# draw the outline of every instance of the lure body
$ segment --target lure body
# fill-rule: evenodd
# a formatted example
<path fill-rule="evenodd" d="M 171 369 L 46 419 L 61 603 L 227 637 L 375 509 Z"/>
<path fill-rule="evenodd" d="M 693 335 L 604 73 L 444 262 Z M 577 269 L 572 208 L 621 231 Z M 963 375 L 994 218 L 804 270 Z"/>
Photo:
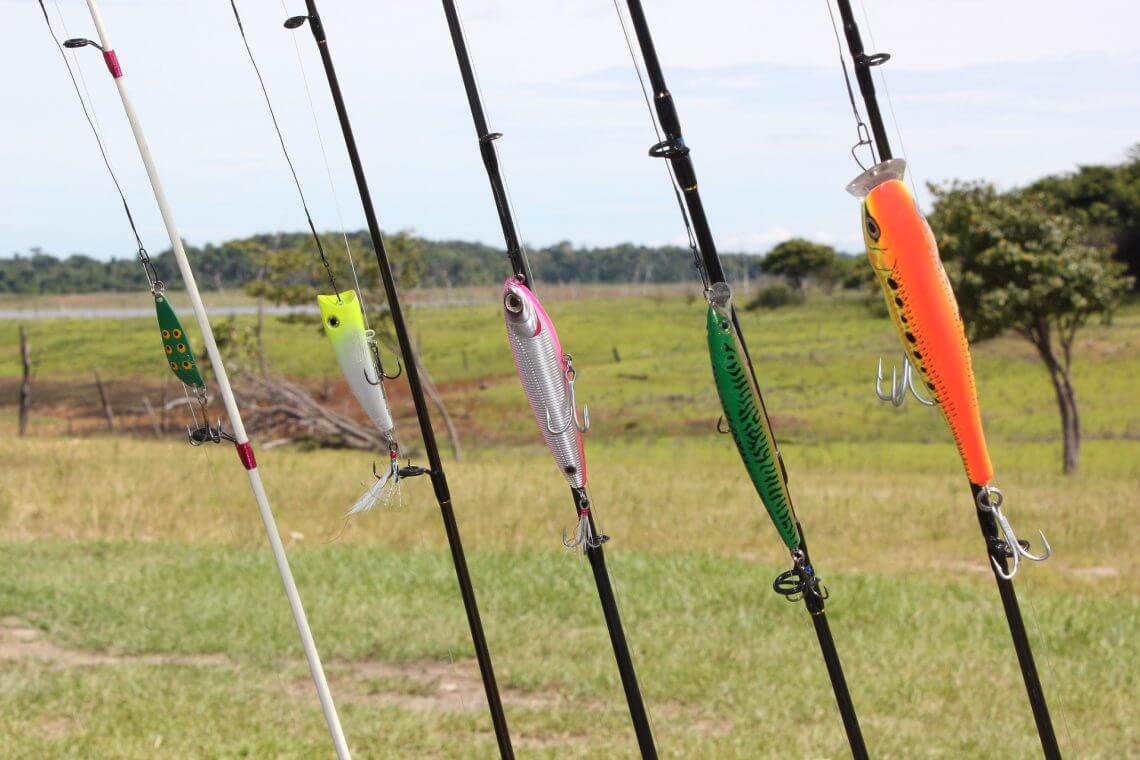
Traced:
<path fill-rule="evenodd" d="M 157 317 L 161 333 L 164 349 L 170 368 L 183 383 L 195 388 L 204 388 L 205 384 L 200 373 L 187 336 L 181 322 L 168 302 L 162 294 L 156 293 L 154 297 Z"/>
<path fill-rule="evenodd" d="M 722 283 L 714 286 L 707 314 L 707 338 L 714 378 L 726 421 L 743 462 L 762 501 L 786 546 L 790 549 L 796 549 L 801 542 L 785 480 L 783 467 L 761 396 L 745 359 L 745 352 L 733 325 L 731 299 L 727 286 Z"/>
<path fill-rule="evenodd" d="M 552 321 L 535 295 L 517 278 L 506 280 L 503 294 L 504 312 L 507 332 L 519 377 L 545 442 L 563 475 L 572 487 L 582 490 L 587 484 L 587 474 L 582 432 L 576 423 L 571 368 L 563 351 Z"/>
<path fill-rule="evenodd" d="M 340 367 L 354 396 L 389 444 L 389 465 L 346 513 L 352 515 L 369 510 L 394 492 L 388 486 L 398 486 L 400 480 L 397 445 L 393 421 L 370 344 L 372 336 L 365 324 L 362 307 L 355 291 L 351 290 L 334 295 L 318 295 L 318 302 L 325 331 L 332 344 Z"/>
<path fill-rule="evenodd" d="M 334 295 L 318 295 L 318 302 L 325 331 L 331 342 L 340 367 L 355 398 L 388 442 L 394 442 L 394 424 L 370 347 L 370 335 L 365 326 L 362 310 L 355 291 L 350 290 Z"/>
<path fill-rule="evenodd" d="M 864 235 L 868 256 L 880 284 L 907 356 L 940 408 L 951 430 L 970 481 L 979 486 L 987 486 L 994 474 L 984 434 L 968 343 L 955 296 L 941 263 L 934 235 L 902 178 L 905 162 L 893 160 L 875 167 L 848 186 L 851 193 L 863 196 L 862 213 Z"/>

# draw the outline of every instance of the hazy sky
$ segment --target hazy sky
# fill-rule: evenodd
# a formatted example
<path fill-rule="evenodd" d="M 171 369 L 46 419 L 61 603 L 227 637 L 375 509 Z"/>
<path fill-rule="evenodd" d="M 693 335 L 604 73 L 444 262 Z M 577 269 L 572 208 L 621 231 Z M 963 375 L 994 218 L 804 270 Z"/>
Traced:
<path fill-rule="evenodd" d="M 919 182 L 982 177 L 1008 187 L 1085 163 L 1117 161 L 1140 137 L 1140 5 L 1122 0 L 1038 1 L 1020 0 L 864 0 L 871 24 L 863 29 L 868 48 L 894 54 L 884 71 L 906 154 Z M 693 155 L 714 233 L 722 249 L 761 251 L 794 234 L 857 249 L 857 208 L 842 188 L 858 171 L 848 152 L 855 133 L 824 0 L 645 0 L 647 14 Z M 530 243 L 678 242 L 684 233 L 662 162 L 645 156 L 654 135 L 611 0 L 459 0 L 492 127 L 506 134 L 499 146 L 523 236 Z M 262 231 L 303 229 L 300 208 L 226 0 L 105 0 L 101 7 L 185 238 L 199 244 Z M 473 239 L 499 245 L 500 235 L 440 3 L 427 0 L 322 0 L 322 12 L 382 224 L 387 229 L 411 228 L 428 237 Z M 0 0 L 7 28 L 0 148 L 0 256 L 38 245 L 53 253 L 83 252 L 100 257 L 133 255 L 129 231 L 36 0 Z M 344 225 L 353 230 L 364 225 L 314 42 L 308 30 L 285 31 L 281 20 L 304 9 L 299 0 L 238 0 L 248 32 L 320 229 L 341 227 L 317 137 L 319 124 Z M 112 83 L 95 50 L 76 53 L 112 156 L 149 248 L 162 251 L 168 244 Z M 58 0 L 70 36 L 94 36 L 84 2 Z"/>

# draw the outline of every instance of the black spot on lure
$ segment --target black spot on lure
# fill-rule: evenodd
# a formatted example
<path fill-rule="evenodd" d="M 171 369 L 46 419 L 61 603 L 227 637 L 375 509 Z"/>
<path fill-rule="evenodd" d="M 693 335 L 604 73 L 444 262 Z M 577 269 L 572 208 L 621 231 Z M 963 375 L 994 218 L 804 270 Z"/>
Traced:
<path fill-rule="evenodd" d="M 735 328 L 732 317 L 731 292 L 725 283 L 716 283 L 710 290 L 707 318 L 707 336 L 713 375 L 726 421 L 741 458 L 762 501 L 786 546 L 795 550 L 801 542 L 780 456 L 760 393 L 748 365 L 745 352 Z"/>

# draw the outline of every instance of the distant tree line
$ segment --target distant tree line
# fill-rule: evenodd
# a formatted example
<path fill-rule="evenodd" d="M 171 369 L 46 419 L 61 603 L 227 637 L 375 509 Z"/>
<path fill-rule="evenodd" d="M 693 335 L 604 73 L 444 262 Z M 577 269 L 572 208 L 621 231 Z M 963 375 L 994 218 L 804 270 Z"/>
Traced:
<path fill-rule="evenodd" d="M 1053 213 L 1069 215 L 1080 227 L 1087 243 L 1123 263 L 1134 284 L 1140 281 L 1140 149 L 1137 145 L 1120 165 L 1083 166 L 1073 173 L 1046 177 L 1014 192 L 1041 199 Z M 261 289 L 271 300 L 292 301 L 286 290 L 317 286 L 323 277 L 311 236 L 297 232 L 256 235 L 215 245 L 186 246 L 202 287 L 240 289 L 268 276 L 277 280 Z M 567 241 L 527 251 L 537 274 L 543 283 L 665 283 L 691 281 L 695 278 L 693 253 L 684 247 L 623 244 L 605 247 L 577 248 Z M 0 260 L 0 293 L 68 293 L 137 291 L 146 284 L 134 255 L 105 262 L 80 254 L 59 258 L 34 247 L 29 253 Z M 390 237 L 400 254 L 392 256 L 403 286 L 450 287 L 499 282 L 508 272 L 504 250 L 476 242 L 428 240 L 403 231 Z M 859 255 L 846 257 L 832 247 L 793 239 L 775 247 L 766 257 L 734 253 L 722 255 L 729 280 L 738 283 L 764 274 L 781 276 L 800 294 L 809 280 L 829 290 L 837 285 L 853 289 L 872 283 Z M 375 278 L 371 242 L 363 230 L 344 235 L 324 235 L 323 242 L 338 273 L 347 277 L 344 249 L 346 239 L 365 278 Z M 182 288 L 170 250 L 152 256 L 158 273 L 174 289 Z"/>
<path fill-rule="evenodd" d="M 697 280 L 692 252 L 686 248 L 644 246 L 631 244 L 584 249 L 563 241 L 557 245 L 527 250 L 533 266 L 543 283 L 665 283 Z M 266 274 L 267 257 L 275 259 L 279 273 L 288 272 L 290 281 L 299 288 L 317 286 L 324 277 L 311 235 L 303 233 L 259 234 L 214 245 L 185 246 L 201 287 L 213 289 L 243 289 Z M 0 259 L 0 293 L 41 294 L 108 292 L 130 292 L 145 288 L 145 278 L 137 259 L 130 257 L 102 261 L 80 253 L 61 258 L 34 247 L 29 253 Z M 500 282 L 510 273 L 504 249 L 466 241 L 433 241 L 404 232 L 389 236 L 398 245 L 404 245 L 410 258 L 393 253 L 394 265 L 405 268 L 401 281 L 405 286 L 452 287 Z M 375 269 L 372 245 L 365 230 L 344 235 L 322 235 L 322 242 L 342 283 L 350 282 L 345 247 L 346 237 L 361 275 L 371 277 Z M 727 254 L 724 258 L 729 277 L 735 281 L 760 275 L 761 258 L 753 255 Z M 174 291 L 183 288 L 171 250 L 151 254 L 157 273 Z"/>

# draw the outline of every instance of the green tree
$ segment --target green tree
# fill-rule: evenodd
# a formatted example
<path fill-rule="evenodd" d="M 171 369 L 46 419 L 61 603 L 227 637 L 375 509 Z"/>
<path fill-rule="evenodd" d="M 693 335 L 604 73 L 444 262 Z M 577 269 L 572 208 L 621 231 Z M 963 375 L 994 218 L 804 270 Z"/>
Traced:
<path fill-rule="evenodd" d="M 1127 274 L 1133 277 L 1135 286 L 1140 275 L 1140 144 L 1129 149 L 1125 163 L 1114 166 L 1083 166 L 1071 174 L 1046 177 L 1032 184 L 1026 189 L 1053 198 L 1058 209 L 1066 209 L 1079 214 L 1086 227 L 1093 233 L 1092 243 L 1115 247 L 1114 257 L 1128 266 Z"/>
<path fill-rule="evenodd" d="M 317 284 L 324 281 L 326 276 L 317 253 L 315 244 L 311 239 L 294 245 L 273 247 L 251 239 L 227 245 L 237 255 L 247 257 L 256 263 L 257 274 L 243 286 L 247 294 L 259 299 L 264 299 L 276 305 L 298 306 L 315 302 L 314 292 Z M 329 241 L 322 241 L 328 250 Z"/>
<path fill-rule="evenodd" d="M 838 281 L 844 290 L 864 290 L 871 291 L 877 299 L 881 301 L 881 293 L 875 273 L 864 252 L 853 256 L 844 254 L 837 257 L 837 263 Z"/>
<path fill-rule="evenodd" d="M 761 266 L 763 272 L 785 277 L 792 286 L 802 291 L 808 278 L 814 278 L 827 288 L 831 288 L 839 278 L 840 268 L 837 251 L 830 246 L 816 243 L 800 238 L 794 238 L 777 245 L 762 259 Z"/>
<path fill-rule="evenodd" d="M 930 220 L 951 277 L 968 333 L 973 340 L 985 340 L 1010 329 L 1033 344 L 1050 377 L 1061 416 L 1063 445 L 1063 472 L 1072 473 L 1078 469 L 1081 438 L 1079 411 L 1072 378 L 1072 348 L 1076 332 L 1096 315 L 1107 319 L 1129 285 L 1123 265 L 1113 260 L 1109 249 L 1090 244 L 1089 233 L 1074 213 L 1059 213 L 1053 200 L 1037 193 L 1020 192 L 1000 193 L 991 185 L 977 182 L 930 186 L 936 202 Z"/>

